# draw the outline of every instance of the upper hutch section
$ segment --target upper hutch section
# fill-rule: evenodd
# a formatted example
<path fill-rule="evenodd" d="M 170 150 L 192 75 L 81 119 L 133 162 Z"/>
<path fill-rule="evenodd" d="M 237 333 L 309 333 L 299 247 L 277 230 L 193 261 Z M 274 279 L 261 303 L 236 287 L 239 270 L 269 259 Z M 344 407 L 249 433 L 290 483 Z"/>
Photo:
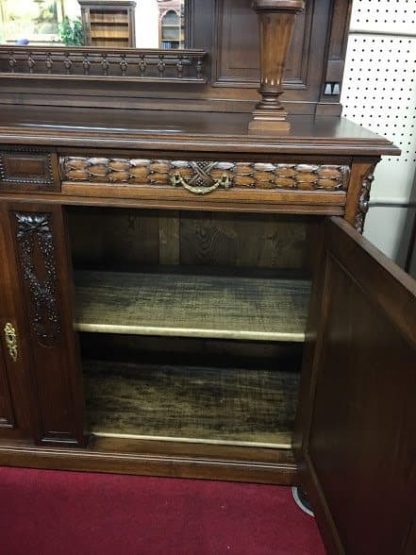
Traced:
<path fill-rule="evenodd" d="M 160 51 L 141 48 L 141 16 L 133 2 L 118 2 L 126 12 L 123 28 L 124 43 L 135 44 L 137 48 L 125 49 L 115 40 L 113 48 L 93 42 L 67 46 L 39 45 L 33 42 L 26 45 L 4 43 L 0 48 L 0 76 L 1 82 L 0 103 L 27 103 L 41 105 L 74 105 L 112 107 L 171 108 L 173 97 L 178 108 L 187 110 L 252 111 L 255 102 L 259 101 L 260 70 L 259 21 L 251 0 L 185 0 L 183 4 L 175 0 L 157 1 Z M 306 114 L 339 115 L 341 110 L 339 102 L 342 82 L 351 0 L 306 0 L 304 11 L 297 14 L 284 76 L 282 101 L 289 113 Z M 114 10 L 115 2 L 81 2 L 86 13 L 88 8 L 90 17 L 84 16 L 84 32 L 86 37 L 92 37 L 91 9 L 101 10 L 100 21 L 94 16 L 96 30 L 102 25 L 111 27 L 104 8 Z M 100 9 L 97 4 L 107 5 Z"/>

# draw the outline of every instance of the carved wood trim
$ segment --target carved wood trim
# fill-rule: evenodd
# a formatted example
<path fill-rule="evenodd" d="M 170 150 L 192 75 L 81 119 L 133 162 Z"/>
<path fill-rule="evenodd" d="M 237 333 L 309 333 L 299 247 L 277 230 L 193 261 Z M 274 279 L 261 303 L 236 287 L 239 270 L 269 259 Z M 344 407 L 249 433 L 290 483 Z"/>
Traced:
<path fill-rule="evenodd" d="M 16 236 L 20 261 L 23 272 L 23 278 L 24 284 L 28 291 L 31 301 L 31 308 L 30 323 L 34 333 L 40 343 L 48 346 L 55 343 L 61 332 L 60 320 L 57 307 L 56 292 L 57 273 L 56 269 L 55 248 L 52 232 L 50 214 L 42 213 L 16 212 L 15 216 L 17 224 Z"/>
<path fill-rule="evenodd" d="M 348 189 L 350 170 L 348 165 L 326 165 L 271 163 L 228 162 L 159 160 L 124 158 L 78 157 L 65 156 L 60 161 L 63 181 L 78 182 L 143 185 L 158 186 L 178 186 L 184 182 L 199 187 L 213 190 L 220 186 L 228 189 L 237 188 L 300 190 L 320 190 L 335 191 Z M 205 191 L 190 191 L 202 195 Z"/>
<path fill-rule="evenodd" d="M 374 178 L 374 173 L 376 165 L 372 165 L 369 169 L 362 180 L 360 198 L 359 196 L 358 208 L 355 219 L 355 228 L 361 233 L 363 233 L 365 221 L 366 216 L 368 211 L 371 188 Z"/>
<path fill-rule="evenodd" d="M 368 211 L 368 204 L 371 190 L 371 186 L 374 179 L 374 171 L 380 159 L 371 158 L 366 160 L 360 160 L 353 163 L 351 174 L 350 184 L 348 190 L 345 208 L 345 219 L 361 233 L 363 233 L 366 215 Z"/>
<path fill-rule="evenodd" d="M 206 83 L 205 70 L 206 51 L 202 49 L 164 50 L 160 49 L 150 49 L 142 50 L 126 48 L 107 50 L 100 48 L 88 47 L 64 48 L 0 46 L 0 78 L 30 78 L 55 79 L 82 78 L 82 80 L 146 82 L 187 83 Z"/>

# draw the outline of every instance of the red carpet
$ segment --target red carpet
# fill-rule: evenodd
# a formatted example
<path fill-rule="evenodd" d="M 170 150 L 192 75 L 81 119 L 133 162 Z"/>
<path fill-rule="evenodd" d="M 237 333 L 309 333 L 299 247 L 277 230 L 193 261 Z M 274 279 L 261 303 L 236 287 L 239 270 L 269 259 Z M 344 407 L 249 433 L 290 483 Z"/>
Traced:
<path fill-rule="evenodd" d="M 217 555 L 224 554 L 247 555 L 323 555 L 324 552 L 314 519 L 306 515 L 295 505 L 289 488 L 271 486 L 153 478 L 0 468 L 0 555 Z"/>

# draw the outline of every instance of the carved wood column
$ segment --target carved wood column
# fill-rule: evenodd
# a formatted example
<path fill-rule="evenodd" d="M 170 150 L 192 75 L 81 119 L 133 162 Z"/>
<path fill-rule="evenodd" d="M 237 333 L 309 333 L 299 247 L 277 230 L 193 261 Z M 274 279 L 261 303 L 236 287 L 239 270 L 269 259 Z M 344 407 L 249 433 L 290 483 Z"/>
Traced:
<path fill-rule="evenodd" d="M 280 134 L 289 132 L 291 126 L 287 120 L 287 113 L 279 99 L 283 91 L 283 79 L 286 60 L 294 26 L 296 14 L 304 9 L 304 0 L 253 0 L 253 8 L 258 14 L 260 30 L 260 57 L 261 79 L 259 91 L 263 97 L 253 113 L 253 118 L 249 125 L 249 131 L 255 133 L 271 132 Z"/>

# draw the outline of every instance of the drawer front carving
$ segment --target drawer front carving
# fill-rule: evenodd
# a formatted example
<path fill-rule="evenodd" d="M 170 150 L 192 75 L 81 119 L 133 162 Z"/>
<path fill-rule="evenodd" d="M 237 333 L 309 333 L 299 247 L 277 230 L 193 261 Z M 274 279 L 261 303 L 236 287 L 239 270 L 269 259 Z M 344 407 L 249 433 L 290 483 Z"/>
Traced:
<path fill-rule="evenodd" d="M 348 165 L 319 165 L 305 164 L 229 162 L 156 160 L 133 158 L 73 157 L 61 157 L 62 178 L 66 181 L 118 184 L 128 184 L 183 187 L 193 194 L 207 194 L 217 189 L 244 188 L 264 189 L 344 191 L 348 188 L 350 169 Z"/>
<path fill-rule="evenodd" d="M 53 153 L 42 151 L 21 148 L 16 150 L 0 150 L 0 190 L 17 191 L 26 190 L 43 191 L 59 190 L 59 174 L 57 166 L 57 156 Z"/>

